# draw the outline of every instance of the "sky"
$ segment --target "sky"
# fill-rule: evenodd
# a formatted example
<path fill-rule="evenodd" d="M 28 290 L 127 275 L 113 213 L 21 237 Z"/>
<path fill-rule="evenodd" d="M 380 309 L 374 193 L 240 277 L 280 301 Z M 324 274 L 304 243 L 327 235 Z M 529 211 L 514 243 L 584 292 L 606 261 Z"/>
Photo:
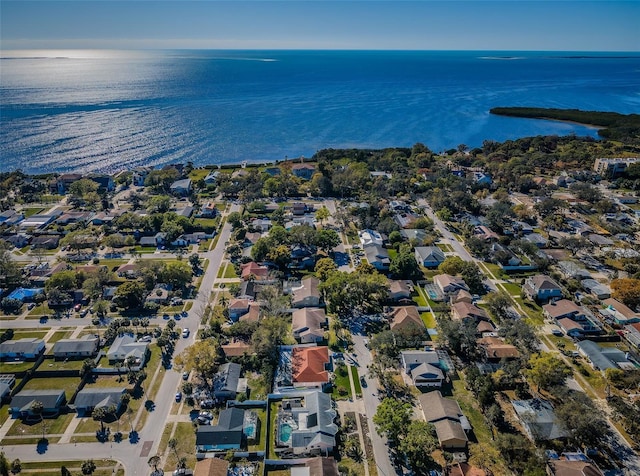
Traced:
<path fill-rule="evenodd" d="M 0 45 L 1 49 L 145 49 L 340 49 L 445 50 L 640 51 L 640 0 L 618 1 L 559 1 L 555 0 L 521 1 L 448 0 L 442 1 L 383 1 L 367 0 L 333 1 L 305 0 L 271 1 L 215 1 L 136 0 L 120 1 L 90 0 L 64 1 L 0 0 Z"/>

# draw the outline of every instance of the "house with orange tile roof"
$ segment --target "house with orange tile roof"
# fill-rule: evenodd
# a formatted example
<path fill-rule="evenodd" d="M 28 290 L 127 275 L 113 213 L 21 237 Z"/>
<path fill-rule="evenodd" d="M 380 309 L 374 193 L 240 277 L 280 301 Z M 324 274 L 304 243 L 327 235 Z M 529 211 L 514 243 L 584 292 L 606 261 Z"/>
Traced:
<path fill-rule="evenodd" d="M 252 278 L 252 277 L 257 280 L 265 280 L 268 276 L 269 270 L 266 266 L 262 266 L 252 261 L 241 266 L 241 278 L 246 281 Z"/>
<path fill-rule="evenodd" d="M 414 327 L 421 329 L 425 328 L 424 322 L 422 320 L 416 306 L 401 306 L 392 308 L 392 312 L 390 316 L 390 327 L 392 331 L 398 332 Z"/>
<path fill-rule="evenodd" d="M 325 390 L 330 384 L 330 378 L 331 362 L 328 347 L 324 346 L 306 345 L 299 345 L 295 346 L 281 346 L 280 351 L 280 362 L 276 373 L 274 393 L 284 393 L 289 391 L 305 389 L 312 389 Z"/>

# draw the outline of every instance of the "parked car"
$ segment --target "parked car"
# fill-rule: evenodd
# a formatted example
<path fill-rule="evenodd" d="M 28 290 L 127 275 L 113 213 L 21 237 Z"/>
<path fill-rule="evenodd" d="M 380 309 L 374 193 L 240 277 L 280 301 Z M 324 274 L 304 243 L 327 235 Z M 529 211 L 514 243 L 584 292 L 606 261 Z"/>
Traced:
<path fill-rule="evenodd" d="M 188 380 L 189 374 L 188 372 L 183 372 L 182 376 L 183 380 Z"/>
<path fill-rule="evenodd" d="M 361 375 L 360 380 L 361 387 L 365 388 L 367 387 L 367 383 L 365 377 Z"/>
<path fill-rule="evenodd" d="M 175 396 L 175 400 L 178 404 L 182 399 L 182 392 L 177 392 Z"/>
<path fill-rule="evenodd" d="M 182 336 L 183 338 L 187 338 L 188 337 L 190 332 L 188 328 L 184 328 L 182 332 Z"/>
<path fill-rule="evenodd" d="M 146 342 L 148 343 L 152 341 L 152 337 L 150 335 L 146 335 L 139 339 L 139 342 Z"/>
<path fill-rule="evenodd" d="M 32 302 L 33 303 L 29 303 L 27 307 L 28 311 L 29 310 L 33 309 L 36 305 L 36 304 Z"/>
<path fill-rule="evenodd" d="M 79 303 L 74 306 L 74 310 L 77 312 L 81 310 L 82 305 Z"/>
<path fill-rule="evenodd" d="M 564 335 L 562 331 L 559 329 L 554 329 L 553 328 L 552 333 L 555 336 L 562 337 Z"/>

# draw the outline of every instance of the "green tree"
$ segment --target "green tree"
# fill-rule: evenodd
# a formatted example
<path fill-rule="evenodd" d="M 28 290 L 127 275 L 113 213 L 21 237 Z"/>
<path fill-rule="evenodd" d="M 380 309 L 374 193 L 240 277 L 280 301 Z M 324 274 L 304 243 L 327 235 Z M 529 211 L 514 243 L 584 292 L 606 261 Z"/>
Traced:
<path fill-rule="evenodd" d="M 501 320 L 507 317 L 507 312 L 509 308 L 512 304 L 511 300 L 508 294 L 503 291 L 495 292 L 487 294 L 484 298 L 485 303 L 492 314 L 494 316 L 499 320 Z"/>
<path fill-rule="evenodd" d="M 260 237 L 256 242 L 251 249 L 251 255 L 255 262 L 261 262 L 265 260 L 271 249 L 272 244 L 270 239 L 265 237 Z"/>
<path fill-rule="evenodd" d="M 154 472 L 154 473 L 158 471 L 158 466 L 161 462 L 161 460 L 160 456 L 156 455 L 154 455 L 148 459 L 148 463 L 149 467 L 153 468 Z"/>
<path fill-rule="evenodd" d="M 411 421 L 412 409 L 411 405 L 392 398 L 384 398 L 378 407 L 374 416 L 373 421 L 376 426 L 376 431 L 381 435 L 386 436 L 393 445 L 398 444 L 402 438 L 406 436 Z"/>
<path fill-rule="evenodd" d="M 548 389 L 552 386 L 563 384 L 572 373 L 568 366 L 561 360 L 557 357 L 550 353 L 546 352 L 545 353 L 535 354 L 531 356 L 528 363 L 529 369 L 526 370 L 526 374 L 537 387 L 538 392 L 541 388 Z"/>
<path fill-rule="evenodd" d="M 17 287 L 20 283 L 22 279 L 22 267 L 14 260 L 10 251 L 11 248 L 9 244 L 3 240 L 0 240 L 0 287 Z"/>
<path fill-rule="evenodd" d="M 291 261 L 291 253 L 289 247 L 285 245 L 280 245 L 273 248 L 271 248 L 267 256 L 267 259 L 272 262 L 280 268 L 280 270 L 285 270 L 287 266 Z"/>
<path fill-rule="evenodd" d="M 68 270 L 70 271 L 60 271 L 54 274 L 49 278 L 45 284 L 45 290 L 48 292 L 53 289 L 57 289 L 63 291 L 68 291 L 75 290 L 78 284 L 77 273 L 74 271 Z"/>
<path fill-rule="evenodd" d="M 449 256 L 438 266 L 438 270 L 442 273 L 447 274 L 454 276 L 458 274 L 462 271 L 464 265 L 464 261 L 460 257 L 456 256 Z"/>
<path fill-rule="evenodd" d="M 219 342 L 215 339 L 199 340 L 176 356 L 175 361 L 176 365 L 188 372 L 194 371 L 199 374 L 203 381 L 208 382 L 214 375 L 222 359 L 221 348 Z"/>
<path fill-rule="evenodd" d="M 149 198 L 146 203 L 146 208 L 149 213 L 164 213 L 170 210 L 171 206 L 172 198 L 166 195 L 157 195 Z"/>
<path fill-rule="evenodd" d="M 88 460 L 84 461 L 81 466 L 81 470 L 83 475 L 90 475 L 94 473 L 97 468 L 95 462 L 91 459 Z"/>
<path fill-rule="evenodd" d="M 12 461 L 11 466 L 11 471 L 13 474 L 17 474 L 21 472 L 22 470 L 22 464 L 20 460 L 16 458 L 16 459 Z"/>
<path fill-rule="evenodd" d="M 316 245 L 322 250 L 328 253 L 341 243 L 341 239 L 339 235 L 335 230 L 329 229 L 324 229 L 317 232 L 316 239 Z"/>
<path fill-rule="evenodd" d="M 160 274 L 160 278 L 163 282 L 171 285 L 175 289 L 181 289 L 190 283 L 193 275 L 191 267 L 186 262 L 172 262 L 170 263 L 166 263 L 162 268 Z"/>
<path fill-rule="evenodd" d="M 143 286 L 140 282 L 134 281 L 127 281 L 119 286 L 116 291 L 113 300 L 117 305 L 126 309 L 136 309 L 141 307 L 144 299 L 145 291 Z"/>
<path fill-rule="evenodd" d="M 338 268 L 334 260 L 328 257 L 319 259 L 316 263 L 315 270 L 316 276 L 322 281 L 326 280 L 331 273 L 336 271 Z"/>
<path fill-rule="evenodd" d="M 8 476 L 10 467 L 7 459 L 4 452 L 0 452 L 0 475 L 3 476 Z"/>
<path fill-rule="evenodd" d="M 108 416 L 107 409 L 103 406 L 99 407 L 97 407 L 93 409 L 92 414 L 92 420 L 100 422 L 101 428 L 101 433 L 103 434 L 105 433 L 105 429 L 104 422 L 107 416 Z"/>
<path fill-rule="evenodd" d="M 431 454 L 438 446 L 438 442 L 435 431 L 435 427 L 430 423 L 419 420 L 413 420 L 408 426 L 406 436 L 400 441 L 399 450 L 406 455 L 412 469 L 419 474 L 425 474 L 427 469 L 431 468 L 434 463 Z"/>
<path fill-rule="evenodd" d="M 410 246 L 406 245 L 401 245 L 400 249 L 396 255 L 391 260 L 389 271 L 393 276 L 399 279 L 408 279 L 413 280 L 421 277 L 422 273 Z"/>
<path fill-rule="evenodd" d="M 329 218 L 330 217 L 330 213 L 327 207 L 323 205 L 321 208 L 316 211 L 315 216 L 316 220 L 320 221 L 321 224 L 323 224 L 325 220 Z"/>
<path fill-rule="evenodd" d="M 239 228 L 242 224 L 242 214 L 239 212 L 236 211 L 232 212 L 228 215 L 227 220 L 232 226 L 235 229 Z"/>
<path fill-rule="evenodd" d="M 31 403 L 30 411 L 33 415 L 39 417 L 42 425 L 42 440 L 46 439 L 45 438 L 46 427 L 45 420 L 43 415 L 44 409 L 44 404 L 40 401 L 37 400 Z"/>

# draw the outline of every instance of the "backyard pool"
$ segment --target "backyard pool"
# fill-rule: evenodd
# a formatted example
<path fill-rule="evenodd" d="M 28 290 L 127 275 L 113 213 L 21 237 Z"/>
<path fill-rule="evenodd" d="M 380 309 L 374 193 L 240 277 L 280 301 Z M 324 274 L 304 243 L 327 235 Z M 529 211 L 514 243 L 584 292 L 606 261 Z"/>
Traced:
<path fill-rule="evenodd" d="M 279 434 L 279 438 L 280 442 L 284 444 L 288 444 L 290 442 L 292 431 L 292 426 L 287 423 L 282 423 L 280 426 Z"/>
<path fill-rule="evenodd" d="M 438 297 L 437 293 L 434 291 L 430 289 L 426 289 L 426 291 L 428 295 L 431 300 L 436 300 Z"/>

